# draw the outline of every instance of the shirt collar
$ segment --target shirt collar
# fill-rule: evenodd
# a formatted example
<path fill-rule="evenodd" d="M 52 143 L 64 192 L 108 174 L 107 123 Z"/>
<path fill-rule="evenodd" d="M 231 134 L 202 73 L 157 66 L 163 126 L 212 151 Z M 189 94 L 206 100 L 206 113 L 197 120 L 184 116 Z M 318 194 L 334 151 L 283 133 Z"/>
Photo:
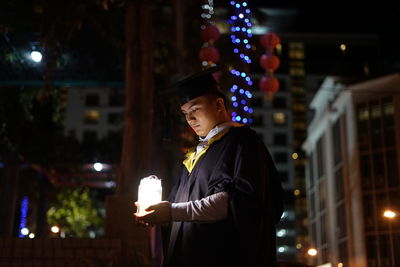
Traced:
<path fill-rule="evenodd" d="M 207 136 L 203 138 L 199 136 L 199 141 L 202 142 L 207 142 L 213 137 L 225 129 L 229 127 L 231 127 L 237 125 L 237 123 L 230 121 L 219 124 L 212 129 L 210 131 L 207 135 Z"/>

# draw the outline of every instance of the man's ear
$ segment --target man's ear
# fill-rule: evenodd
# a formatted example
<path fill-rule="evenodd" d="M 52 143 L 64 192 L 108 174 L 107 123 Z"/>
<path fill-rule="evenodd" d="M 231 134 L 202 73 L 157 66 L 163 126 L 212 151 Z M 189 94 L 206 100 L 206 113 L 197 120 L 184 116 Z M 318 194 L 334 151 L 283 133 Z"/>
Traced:
<path fill-rule="evenodd" d="M 216 100 L 217 108 L 218 110 L 222 110 L 225 109 L 225 104 L 223 98 L 217 98 Z"/>

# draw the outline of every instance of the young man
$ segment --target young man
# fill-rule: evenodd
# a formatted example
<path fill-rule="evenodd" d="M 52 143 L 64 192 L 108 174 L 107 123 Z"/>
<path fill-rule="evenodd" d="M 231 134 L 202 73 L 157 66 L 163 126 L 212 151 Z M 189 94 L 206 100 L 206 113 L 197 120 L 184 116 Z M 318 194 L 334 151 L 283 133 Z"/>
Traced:
<path fill-rule="evenodd" d="M 162 224 L 173 221 L 164 266 L 173 267 L 210 267 L 214 266 L 223 267 L 239 266 L 243 267 L 264 266 L 273 267 L 276 263 L 275 226 L 282 214 L 282 190 L 275 166 L 267 149 L 254 130 L 249 127 L 232 122 L 225 105 L 225 98 L 213 76 L 214 68 L 191 76 L 180 82 L 177 87 L 182 112 L 190 126 L 199 137 L 199 144 L 187 153 L 182 168 L 179 181 L 172 191 L 169 199 L 146 209 L 151 213 L 137 219 L 148 224 Z"/>

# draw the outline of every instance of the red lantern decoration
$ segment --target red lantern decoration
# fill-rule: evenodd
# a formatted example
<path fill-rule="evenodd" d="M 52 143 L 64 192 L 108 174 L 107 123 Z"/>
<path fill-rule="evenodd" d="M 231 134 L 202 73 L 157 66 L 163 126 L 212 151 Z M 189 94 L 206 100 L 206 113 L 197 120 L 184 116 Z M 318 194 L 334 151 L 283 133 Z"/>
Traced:
<path fill-rule="evenodd" d="M 201 31 L 200 35 L 202 40 L 205 42 L 213 42 L 219 39 L 220 37 L 220 33 L 218 29 L 215 25 L 211 24 L 210 24 L 206 26 L 205 27 L 205 28 L 201 30 Z"/>
<path fill-rule="evenodd" d="M 220 57 L 220 55 L 218 51 L 215 47 L 211 46 L 207 47 L 205 47 L 201 48 L 199 55 L 200 60 L 202 61 L 213 62 L 215 63 L 219 61 Z"/>
<path fill-rule="evenodd" d="M 273 54 L 269 53 L 268 53 L 261 56 L 259 62 L 261 67 L 266 70 L 269 71 L 275 71 L 280 65 L 280 61 L 279 57 Z"/>
<path fill-rule="evenodd" d="M 261 35 L 260 41 L 264 48 L 268 49 L 269 50 L 273 50 L 281 41 L 279 36 L 272 32 L 270 32 L 266 34 L 262 36 Z"/>
<path fill-rule="evenodd" d="M 268 76 L 264 76 L 259 82 L 259 87 L 262 91 L 266 93 L 271 94 L 275 93 L 279 88 L 279 81 L 274 77 Z"/>

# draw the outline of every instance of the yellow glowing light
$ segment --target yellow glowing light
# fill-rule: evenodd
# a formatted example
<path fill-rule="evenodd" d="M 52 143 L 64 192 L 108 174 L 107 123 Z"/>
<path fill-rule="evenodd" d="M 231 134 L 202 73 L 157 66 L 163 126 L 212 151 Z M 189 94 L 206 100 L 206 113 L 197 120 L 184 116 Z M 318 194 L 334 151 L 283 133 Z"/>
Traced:
<path fill-rule="evenodd" d="M 302 245 L 303 244 L 300 243 L 296 244 L 296 248 L 299 249 L 303 248 L 302 247 Z"/>
<path fill-rule="evenodd" d="M 316 256 L 318 252 L 317 251 L 315 248 L 311 248 L 307 251 L 308 255 L 312 256 Z"/>
<path fill-rule="evenodd" d="M 162 198 L 162 190 L 161 181 L 157 176 L 153 175 L 149 176 L 142 179 L 141 179 L 139 187 L 138 198 L 138 205 L 137 214 L 138 216 L 142 216 L 148 213 L 144 210 L 148 207 L 159 202 L 161 202 Z"/>
<path fill-rule="evenodd" d="M 337 266 L 339 267 L 343 267 L 344 266 L 343 263 L 339 262 Z"/>
<path fill-rule="evenodd" d="M 29 235 L 29 239 L 30 237 L 31 239 L 35 237 L 35 234 L 34 233 L 30 233 Z"/>
<path fill-rule="evenodd" d="M 298 159 L 299 155 L 298 157 L 298 152 L 297 154 L 296 152 L 292 154 L 292 158 L 295 160 Z"/>
<path fill-rule="evenodd" d="M 344 51 L 348 48 L 346 46 L 345 44 L 341 44 L 340 47 L 341 50 Z"/>
<path fill-rule="evenodd" d="M 51 230 L 53 233 L 58 233 L 60 230 L 58 226 L 53 226 L 52 225 Z"/>
<path fill-rule="evenodd" d="M 294 191 L 294 195 L 297 196 L 299 196 L 301 192 L 299 189 L 295 189 Z"/>
<path fill-rule="evenodd" d="M 397 216 L 396 212 L 395 212 L 391 210 L 388 209 L 384 211 L 383 216 L 387 218 L 392 219 L 396 217 Z"/>

